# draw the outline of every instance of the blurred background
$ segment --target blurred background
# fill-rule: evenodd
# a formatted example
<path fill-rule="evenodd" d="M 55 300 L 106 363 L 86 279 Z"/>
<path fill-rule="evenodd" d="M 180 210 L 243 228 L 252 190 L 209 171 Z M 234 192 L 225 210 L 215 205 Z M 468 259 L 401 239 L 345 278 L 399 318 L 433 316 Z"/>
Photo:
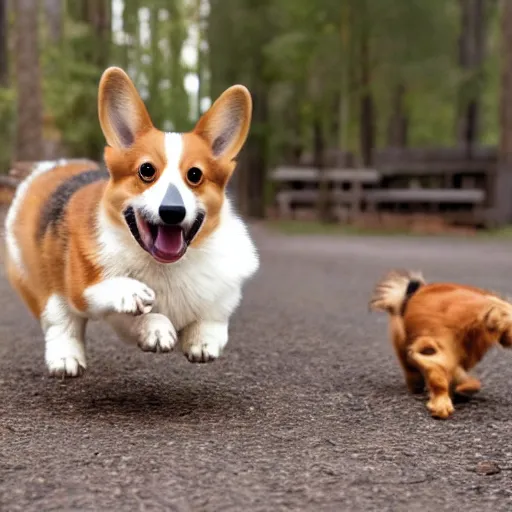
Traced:
<path fill-rule="evenodd" d="M 419 225 L 431 230 L 492 228 L 512 222 L 512 2 L 485 0 L 0 0 L 0 164 L 6 175 L 19 176 L 27 162 L 64 156 L 101 160 L 104 141 L 97 119 L 96 103 L 98 80 L 108 65 L 121 65 L 136 83 L 157 127 L 166 130 L 187 131 L 225 88 L 238 82 L 247 86 L 254 97 L 253 126 L 230 189 L 243 215 L 296 225 L 318 223 L 350 226 L 360 229 L 417 229 Z"/>

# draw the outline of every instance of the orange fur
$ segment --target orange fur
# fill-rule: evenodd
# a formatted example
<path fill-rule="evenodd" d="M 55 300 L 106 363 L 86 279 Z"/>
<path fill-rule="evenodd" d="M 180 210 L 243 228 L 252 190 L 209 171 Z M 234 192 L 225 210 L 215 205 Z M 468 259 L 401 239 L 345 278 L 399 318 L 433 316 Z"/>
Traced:
<path fill-rule="evenodd" d="M 512 343 L 512 304 L 492 292 L 474 287 L 448 283 L 426 284 L 420 277 L 407 273 L 393 271 L 376 285 L 370 304 L 371 309 L 386 311 L 390 316 L 390 334 L 410 392 L 421 392 L 426 382 L 429 393 L 428 407 L 434 417 L 446 418 L 454 411 L 450 393 L 471 394 L 480 390 L 480 381 L 467 373 L 479 362 L 493 345 L 499 344 L 509 348 Z M 407 287 L 412 281 L 417 289 L 407 294 Z"/>
<path fill-rule="evenodd" d="M 106 71 L 100 83 L 100 92 L 98 101 L 100 122 L 110 146 L 105 149 L 104 157 L 113 179 L 107 188 L 104 199 L 107 210 L 114 222 L 123 223 L 120 215 L 122 203 L 134 195 L 139 194 L 157 180 L 167 163 L 165 158 L 163 133 L 155 128 L 146 109 L 135 88 L 124 72 L 116 67 Z M 244 144 L 250 127 L 252 99 L 244 87 L 234 86 L 224 92 L 201 118 L 192 132 L 183 134 L 183 151 L 179 169 L 185 182 L 188 169 L 198 167 L 203 173 L 203 179 L 198 185 L 188 184 L 206 207 L 208 214 L 205 224 L 191 246 L 197 246 L 213 232 L 219 223 L 219 216 L 224 200 L 225 188 L 236 166 L 235 158 Z M 115 91 L 117 95 L 125 96 L 124 102 L 133 109 L 133 130 L 139 134 L 133 144 L 127 148 L 123 147 L 111 125 L 108 115 L 109 94 Z M 243 110 L 242 121 L 236 136 L 228 147 L 224 149 L 222 155 L 214 155 L 215 134 L 221 129 L 229 109 Z M 137 168 L 144 162 L 150 162 L 155 168 L 157 173 L 153 182 L 145 183 L 137 177 Z"/>
<path fill-rule="evenodd" d="M 145 183 L 138 178 L 137 169 L 144 162 L 151 162 L 157 172 L 155 180 L 159 177 L 167 164 L 163 150 L 164 142 L 163 138 L 164 134 L 152 127 L 149 131 L 136 140 L 133 146 L 127 149 L 109 147 L 105 148 L 105 161 L 112 175 L 112 180 L 107 187 L 103 200 L 106 210 L 113 221 L 118 224 L 125 224 L 121 214 L 123 203 L 132 196 L 139 194 L 147 187 L 151 186 L 153 182 Z M 214 231 L 219 222 L 219 217 L 224 199 L 225 187 L 236 165 L 234 161 L 228 160 L 218 160 L 213 157 L 211 149 L 204 139 L 193 132 L 183 135 L 184 148 L 182 158 L 179 165 L 182 177 L 186 182 L 186 172 L 192 167 L 198 167 L 203 171 L 204 179 L 197 185 L 190 185 L 208 210 L 208 216 L 200 232 L 191 245 L 197 246 Z"/>
<path fill-rule="evenodd" d="M 37 233 L 41 211 L 50 196 L 60 184 L 74 175 L 89 170 L 98 169 L 98 165 L 92 161 L 71 162 L 57 167 L 50 172 L 42 174 L 36 178 L 28 189 L 17 217 L 15 233 L 21 254 L 29 273 L 27 280 L 7 257 L 7 265 L 9 282 L 20 294 L 34 315 L 39 318 L 46 304 L 48 297 L 53 293 L 68 294 L 70 282 L 86 281 L 90 274 L 91 261 L 86 265 L 83 272 L 75 273 L 71 281 L 66 278 L 70 268 L 76 266 L 65 246 L 65 239 L 62 235 L 63 228 L 70 233 L 69 238 L 72 244 L 77 243 L 90 248 L 89 255 L 95 251 L 91 248 L 94 244 L 93 235 L 88 228 L 91 224 L 91 208 L 84 209 L 79 198 L 75 197 L 71 200 L 60 228 L 58 231 L 49 230 L 42 239 L 38 240 Z M 102 191 L 100 182 L 83 188 L 80 193 L 92 199 L 90 205 L 98 204 Z"/>

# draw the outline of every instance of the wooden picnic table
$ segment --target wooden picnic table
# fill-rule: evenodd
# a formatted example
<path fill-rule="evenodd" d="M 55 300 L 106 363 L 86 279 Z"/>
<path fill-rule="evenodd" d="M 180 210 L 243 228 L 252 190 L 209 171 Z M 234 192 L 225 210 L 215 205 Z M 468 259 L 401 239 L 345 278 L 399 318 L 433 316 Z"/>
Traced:
<path fill-rule="evenodd" d="M 356 216 L 364 209 L 369 212 L 379 212 L 388 210 L 442 212 L 442 214 L 462 214 L 471 223 L 487 218 L 492 207 L 496 164 L 496 148 L 474 148 L 469 152 L 463 148 L 451 148 L 391 148 L 376 151 L 374 155 L 374 168 L 344 168 L 331 165 L 321 170 L 312 166 L 280 166 L 271 173 L 270 180 L 277 186 L 276 200 L 282 215 L 293 213 L 292 207 L 299 204 L 315 207 L 318 201 L 322 184 L 329 183 L 328 202 L 343 212 L 348 208 L 352 216 Z"/>
<path fill-rule="evenodd" d="M 332 183 L 333 189 L 328 192 L 328 201 L 330 205 L 336 207 L 338 216 L 342 215 L 343 207 L 348 207 L 350 215 L 355 216 L 360 212 L 363 195 L 363 185 L 377 185 L 380 179 L 379 172 L 374 169 L 355 169 L 327 168 L 320 170 L 314 167 L 302 167 L 280 166 L 270 176 L 271 181 L 279 185 L 276 198 L 281 216 L 287 217 L 293 214 L 292 204 L 300 203 L 312 206 L 318 201 L 320 193 L 318 185 L 326 181 Z M 294 184 L 306 185 L 300 189 L 293 188 Z M 345 189 L 345 185 L 349 185 L 349 190 Z"/>
<path fill-rule="evenodd" d="M 313 183 L 323 180 L 331 181 L 335 183 L 356 182 L 370 184 L 375 184 L 379 182 L 380 174 L 377 170 L 364 168 L 356 169 L 327 168 L 322 170 L 312 167 L 294 167 L 282 166 L 275 169 L 270 178 L 273 182 L 286 183 L 294 182 Z"/>

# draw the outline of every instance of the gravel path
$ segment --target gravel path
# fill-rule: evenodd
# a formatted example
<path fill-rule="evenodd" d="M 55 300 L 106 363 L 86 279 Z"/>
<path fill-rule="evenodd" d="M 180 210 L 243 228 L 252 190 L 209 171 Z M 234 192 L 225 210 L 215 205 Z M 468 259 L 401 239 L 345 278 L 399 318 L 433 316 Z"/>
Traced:
<path fill-rule="evenodd" d="M 0 275 L 0 505 L 2 511 L 78 510 L 83 511 L 285 511 L 496 511 L 512 509 L 512 396 L 512 353 L 492 352 L 477 370 L 485 387 L 476 399 L 456 406 L 454 418 L 444 422 L 431 419 L 423 401 L 408 395 L 386 334 L 386 317 L 367 313 L 367 301 L 374 282 L 390 267 L 420 268 L 428 279 L 467 282 L 512 294 L 511 260 L 512 244 L 506 241 L 456 240 L 415 238 L 285 237 L 256 226 L 252 229 L 261 252 L 262 270 L 247 287 L 242 306 L 233 319 L 230 342 L 222 359 L 210 365 L 192 365 L 180 354 L 147 354 L 119 342 L 106 327 L 93 323 L 89 330 L 89 368 L 84 378 L 60 383 L 45 376 L 41 332 Z"/>

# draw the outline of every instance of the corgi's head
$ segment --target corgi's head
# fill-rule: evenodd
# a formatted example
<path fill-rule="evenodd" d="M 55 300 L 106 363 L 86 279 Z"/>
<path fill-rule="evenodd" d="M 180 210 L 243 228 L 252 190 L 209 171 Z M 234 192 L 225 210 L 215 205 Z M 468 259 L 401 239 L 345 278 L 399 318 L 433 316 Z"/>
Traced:
<path fill-rule="evenodd" d="M 158 261 L 164 263 L 174 262 L 182 257 L 190 244 L 198 244 L 216 229 L 225 195 L 225 188 L 236 164 L 234 159 L 242 148 L 249 130 L 252 108 L 251 96 L 245 87 L 236 85 L 226 90 L 200 119 L 193 130 L 187 133 L 166 133 L 155 128 L 142 100 L 128 75 L 122 69 L 111 67 L 104 72 L 100 81 L 98 103 L 100 124 L 108 145 L 105 149 L 105 161 L 111 176 L 104 199 L 107 212 L 113 221 L 125 225 L 137 242 Z"/>

